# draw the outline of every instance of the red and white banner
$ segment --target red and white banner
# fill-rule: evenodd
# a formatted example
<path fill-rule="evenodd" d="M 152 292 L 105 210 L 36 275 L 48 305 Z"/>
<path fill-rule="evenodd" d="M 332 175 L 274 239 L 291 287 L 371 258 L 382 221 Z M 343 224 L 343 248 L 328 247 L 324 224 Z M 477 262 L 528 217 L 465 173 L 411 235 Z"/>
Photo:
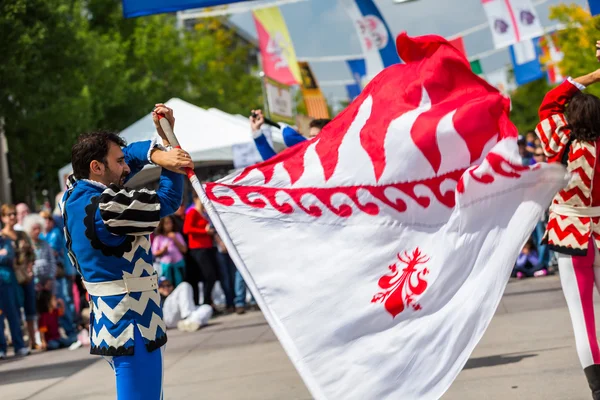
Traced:
<path fill-rule="evenodd" d="M 397 40 L 398 53 L 406 63 L 392 66 L 381 72 L 346 109 L 315 138 L 288 149 L 268 161 L 206 186 L 205 204 L 218 231 L 282 345 L 316 399 L 440 399 L 462 369 L 495 313 L 517 256 L 554 194 L 567 183 L 565 169 L 560 165 L 539 164 L 523 167 L 518 151 L 516 127 L 508 120 L 509 100 L 475 74 L 462 54 L 438 35 L 410 38 L 403 33 Z"/>
<path fill-rule="evenodd" d="M 565 78 L 562 74 L 559 64 L 564 59 L 564 54 L 556 45 L 556 33 L 545 35 L 540 41 L 542 53 L 542 58 L 547 69 L 548 80 L 550 84 L 557 84 L 562 82 Z"/>
<path fill-rule="evenodd" d="M 496 48 L 503 48 L 519 42 L 541 36 L 544 32 L 539 18 L 535 9 L 530 0 L 481 0 L 484 9 L 487 16 L 493 37 L 494 43 Z"/>

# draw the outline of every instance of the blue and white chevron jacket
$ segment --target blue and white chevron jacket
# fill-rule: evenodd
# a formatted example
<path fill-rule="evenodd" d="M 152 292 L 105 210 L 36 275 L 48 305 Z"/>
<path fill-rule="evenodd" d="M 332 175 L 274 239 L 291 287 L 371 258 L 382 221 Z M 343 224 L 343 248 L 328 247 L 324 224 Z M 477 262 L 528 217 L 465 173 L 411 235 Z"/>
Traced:
<path fill-rule="evenodd" d="M 159 223 L 160 219 L 175 212 L 182 202 L 183 176 L 163 169 L 157 191 L 124 189 L 113 185 L 107 187 L 100 183 L 88 180 L 72 180 L 64 196 L 61 208 L 65 222 L 65 235 L 71 261 L 86 282 L 94 283 L 119 280 L 125 278 L 145 277 L 156 274 L 153 265 L 149 235 Z M 163 320 L 159 292 L 155 291 L 109 296 L 92 296 L 92 313 L 90 321 L 91 353 L 105 356 L 134 355 L 134 329 L 139 330 L 148 351 L 152 351 L 167 343 L 166 328 Z M 154 145 L 151 141 L 132 143 L 123 149 L 125 160 L 131 170 L 128 180 L 149 163 L 149 154 Z"/>

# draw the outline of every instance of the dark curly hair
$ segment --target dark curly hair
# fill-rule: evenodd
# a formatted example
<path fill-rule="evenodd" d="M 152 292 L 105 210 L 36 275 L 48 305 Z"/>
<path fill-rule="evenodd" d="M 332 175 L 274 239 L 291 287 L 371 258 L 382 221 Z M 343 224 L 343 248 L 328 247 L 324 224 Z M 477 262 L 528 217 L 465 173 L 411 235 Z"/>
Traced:
<path fill-rule="evenodd" d="M 322 129 L 332 120 L 328 119 L 314 119 L 316 120 L 312 120 L 309 125 L 309 128 L 317 128 Z"/>
<path fill-rule="evenodd" d="M 580 141 L 594 141 L 600 138 L 600 99 L 592 94 L 582 93 L 577 93 L 571 100 L 568 105 L 566 110 L 568 123 L 567 128 L 571 130 L 571 138 Z"/>
<path fill-rule="evenodd" d="M 88 179 L 90 172 L 90 165 L 92 161 L 102 162 L 105 166 L 107 163 L 106 158 L 109 151 L 111 142 L 116 144 L 122 147 L 126 147 L 126 141 L 117 133 L 106 131 L 97 131 L 80 135 L 76 143 L 72 148 L 72 167 L 75 178 L 80 179 Z"/>

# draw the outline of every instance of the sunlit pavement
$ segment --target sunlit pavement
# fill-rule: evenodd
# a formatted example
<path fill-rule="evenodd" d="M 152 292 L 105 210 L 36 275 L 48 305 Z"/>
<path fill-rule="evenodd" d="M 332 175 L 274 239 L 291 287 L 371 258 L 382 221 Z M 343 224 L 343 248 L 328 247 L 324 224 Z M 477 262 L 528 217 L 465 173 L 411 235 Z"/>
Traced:
<path fill-rule="evenodd" d="M 463 371 L 443 400 L 528 399 L 587 400 L 591 397 L 577 358 L 568 315 L 558 276 L 510 282 L 499 309 L 486 334 Z M 259 311 L 240 316 L 232 315 L 213 319 L 210 326 L 195 333 L 170 332 L 166 352 L 165 399 L 239 400 L 299 400 L 312 398 Z M 88 348 L 74 351 L 65 350 L 35 354 L 25 358 L 0 361 L 0 399 L 65 400 L 73 399 L 114 400 L 114 379 L 107 363 L 99 357 L 88 355 Z"/>

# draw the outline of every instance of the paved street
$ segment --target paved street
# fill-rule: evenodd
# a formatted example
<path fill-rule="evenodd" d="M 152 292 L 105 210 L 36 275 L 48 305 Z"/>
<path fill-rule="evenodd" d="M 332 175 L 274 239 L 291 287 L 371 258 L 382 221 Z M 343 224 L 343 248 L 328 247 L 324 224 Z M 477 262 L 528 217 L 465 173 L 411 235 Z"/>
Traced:
<path fill-rule="evenodd" d="M 589 400 L 591 397 L 577 359 L 567 310 L 557 276 L 511 282 L 491 326 L 459 377 L 443 399 L 447 400 L 526 399 Z M 210 326 L 196 333 L 187 334 L 171 330 L 166 356 L 166 399 L 240 400 L 303 400 L 311 397 L 260 313 L 254 312 L 241 316 L 228 316 L 215 319 Z M 88 355 L 87 348 L 74 351 L 67 350 L 34 355 L 23 359 L 10 359 L 0 363 L 0 400 L 64 400 L 75 399 L 114 400 L 114 383 L 111 370 L 105 361 Z"/>

